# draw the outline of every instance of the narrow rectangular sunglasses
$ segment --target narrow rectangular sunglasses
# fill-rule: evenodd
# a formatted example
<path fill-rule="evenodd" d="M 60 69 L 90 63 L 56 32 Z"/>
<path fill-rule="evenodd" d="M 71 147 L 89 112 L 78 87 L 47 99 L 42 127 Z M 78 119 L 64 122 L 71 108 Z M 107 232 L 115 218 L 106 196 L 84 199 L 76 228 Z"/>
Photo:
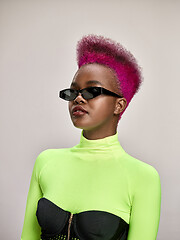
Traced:
<path fill-rule="evenodd" d="M 121 96 L 102 87 L 89 87 L 79 90 L 69 88 L 67 89 L 61 90 L 59 93 L 59 97 L 67 101 L 71 101 L 75 99 L 79 94 L 80 92 L 82 96 L 86 100 L 94 98 L 102 94 L 113 96 L 120 98 L 124 97 L 122 96 Z"/>

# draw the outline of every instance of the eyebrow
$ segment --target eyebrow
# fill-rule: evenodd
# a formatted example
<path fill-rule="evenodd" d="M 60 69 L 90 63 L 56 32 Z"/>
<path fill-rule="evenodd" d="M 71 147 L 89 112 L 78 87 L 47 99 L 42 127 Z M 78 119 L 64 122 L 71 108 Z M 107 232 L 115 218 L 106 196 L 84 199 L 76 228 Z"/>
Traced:
<path fill-rule="evenodd" d="M 103 86 L 102 83 L 96 80 L 90 80 L 86 82 L 86 85 L 94 84 L 98 84 L 102 86 Z M 73 86 L 77 86 L 79 85 L 75 82 L 72 82 L 70 86 L 72 87 Z"/>

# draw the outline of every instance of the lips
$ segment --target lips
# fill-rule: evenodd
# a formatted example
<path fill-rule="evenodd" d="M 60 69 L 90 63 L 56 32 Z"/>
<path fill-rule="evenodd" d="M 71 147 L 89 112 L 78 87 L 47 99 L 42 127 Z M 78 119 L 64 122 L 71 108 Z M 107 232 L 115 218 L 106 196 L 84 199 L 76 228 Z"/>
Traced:
<path fill-rule="evenodd" d="M 88 113 L 84 108 L 80 106 L 77 106 L 72 109 L 72 113 L 73 113 L 79 110 L 79 111 L 83 112 Z"/>

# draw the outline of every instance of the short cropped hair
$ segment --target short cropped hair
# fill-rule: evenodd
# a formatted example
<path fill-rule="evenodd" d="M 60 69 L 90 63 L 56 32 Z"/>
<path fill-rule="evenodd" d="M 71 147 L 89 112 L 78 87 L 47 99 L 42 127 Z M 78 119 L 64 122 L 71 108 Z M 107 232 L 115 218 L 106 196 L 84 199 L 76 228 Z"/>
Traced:
<path fill-rule="evenodd" d="M 135 93 L 137 93 L 143 80 L 141 74 L 141 69 L 133 55 L 120 44 L 111 39 L 98 35 L 90 34 L 85 36 L 84 36 L 78 41 L 76 50 L 77 56 L 77 62 L 79 69 L 83 65 L 91 63 L 97 63 L 105 65 L 114 70 L 117 80 L 118 85 L 118 89 L 123 96 L 127 101 L 126 107 L 123 112 L 120 113 L 119 120 L 129 104 Z"/>

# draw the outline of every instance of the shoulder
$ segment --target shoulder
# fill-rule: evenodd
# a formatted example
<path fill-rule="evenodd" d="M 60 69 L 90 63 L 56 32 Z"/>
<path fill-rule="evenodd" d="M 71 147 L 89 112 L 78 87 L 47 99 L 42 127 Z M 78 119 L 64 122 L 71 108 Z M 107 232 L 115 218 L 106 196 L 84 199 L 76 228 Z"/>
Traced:
<path fill-rule="evenodd" d="M 160 184 L 160 177 L 158 172 L 155 167 L 132 156 L 127 153 L 126 153 L 124 157 L 125 159 L 125 163 L 127 167 L 127 169 L 134 183 L 138 184 L 139 185 L 143 185 L 143 184 L 147 185 L 151 184 L 152 186 L 153 182 L 155 184 Z"/>
<path fill-rule="evenodd" d="M 35 161 L 34 167 L 36 170 L 36 171 L 40 172 L 44 167 L 45 166 L 49 163 L 58 160 L 56 159 L 60 160 L 62 159 L 64 154 L 68 151 L 68 148 L 64 148 L 60 149 L 48 149 L 44 150 L 41 152 L 40 152 Z"/>
<path fill-rule="evenodd" d="M 137 199 L 143 199 L 147 197 L 148 198 L 152 198 L 152 196 L 157 199 L 161 199 L 161 186 L 160 177 L 158 171 L 153 166 L 142 161 L 128 154 L 125 154 L 125 161 L 124 161 L 126 165 L 126 173 L 128 177 L 130 184 L 130 192 L 131 190 L 132 202 L 134 197 Z"/>

